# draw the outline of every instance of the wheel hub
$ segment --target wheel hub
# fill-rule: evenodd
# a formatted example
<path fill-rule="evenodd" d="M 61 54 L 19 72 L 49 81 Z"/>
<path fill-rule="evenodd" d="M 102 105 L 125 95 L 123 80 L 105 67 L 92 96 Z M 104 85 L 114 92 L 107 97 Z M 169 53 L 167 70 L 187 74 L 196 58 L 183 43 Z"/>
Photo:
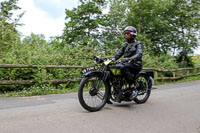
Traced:
<path fill-rule="evenodd" d="M 89 92 L 90 95 L 93 96 L 97 95 L 98 90 L 94 88 L 91 88 Z"/>

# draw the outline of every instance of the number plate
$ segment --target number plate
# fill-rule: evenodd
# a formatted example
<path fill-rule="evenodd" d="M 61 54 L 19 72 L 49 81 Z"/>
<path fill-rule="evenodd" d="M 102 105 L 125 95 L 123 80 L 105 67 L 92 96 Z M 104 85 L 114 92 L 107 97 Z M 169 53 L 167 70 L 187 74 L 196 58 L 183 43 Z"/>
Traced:
<path fill-rule="evenodd" d="M 89 71 L 96 70 L 94 66 L 86 68 L 81 72 L 83 74 Z"/>

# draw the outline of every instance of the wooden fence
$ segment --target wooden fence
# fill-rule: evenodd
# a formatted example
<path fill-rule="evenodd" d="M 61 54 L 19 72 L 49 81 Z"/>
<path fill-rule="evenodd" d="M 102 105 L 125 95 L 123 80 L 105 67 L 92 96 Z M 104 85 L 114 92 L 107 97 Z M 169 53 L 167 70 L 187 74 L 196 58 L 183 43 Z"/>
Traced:
<path fill-rule="evenodd" d="M 154 77 L 155 81 L 166 80 L 178 80 L 187 77 L 200 75 L 200 67 L 195 67 L 197 68 L 183 68 L 168 70 L 159 69 L 155 68 L 145 68 L 142 70 L 153 71 L 154 71 Z M 68 69 L 83 69 L 87 67 L 85 66 L 69 66 L 63 65 L 59 66 L 53 65 L 40 66 L 36 65 L 14 65 L 4 64 L 0 64 L 0 68 L 36 68 L 53 69 L 61 69 L 59 68 Z M 6 81 L 0 81 L 0 85 L 32 85 L 37 83 L 39 83 L 34 81 L 28 80 L 17 80 L 13 81 L 9 80 L 4 80 Z M 68 78 L 70 79 L 65 79 L 49 80 L 42 82 L 45 83 L 49 83 L 58 84 L 65 83 L 69 81 L 72 82 L 76 82 L 81 80 L 81 78 L 72 79 Z M 171 76 L 168 77 L 163 77 L 163 75 L 167 75 L 164 73 L 168 73 L 166 74 Z"/>

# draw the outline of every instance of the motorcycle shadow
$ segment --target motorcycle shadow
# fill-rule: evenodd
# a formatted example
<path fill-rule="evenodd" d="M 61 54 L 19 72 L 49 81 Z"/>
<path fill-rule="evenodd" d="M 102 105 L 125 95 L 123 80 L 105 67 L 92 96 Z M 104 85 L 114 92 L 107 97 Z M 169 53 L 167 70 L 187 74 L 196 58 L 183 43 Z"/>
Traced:
<path fill-rule="evenodd" d="M 137 105 L 137 104 L 133 102 L 129 103 L 131 102 L 125 102 L 121 103 L 114 103 L 110 106 L 117 107 L 123 108 L 121 107 L 126 108 L 131 108 L 135 105 Z"/>

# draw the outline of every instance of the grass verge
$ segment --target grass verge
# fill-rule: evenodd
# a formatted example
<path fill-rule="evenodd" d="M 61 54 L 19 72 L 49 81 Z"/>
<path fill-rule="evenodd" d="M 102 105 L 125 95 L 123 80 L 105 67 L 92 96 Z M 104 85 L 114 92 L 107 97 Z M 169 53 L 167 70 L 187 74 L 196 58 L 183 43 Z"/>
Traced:
<path fill-rule="evenodd" d="M 162 85 L 169 84 L 180 83 L 193 81 L 198 80 L 200 80 L 200 75 L 198 76 L 193 76 L 185 78 L 179 80 L 173 81 L 164 81 L 156 82 L 155 86 L 156 85 Z"/>
<path fill-rule="evenodd" d="M 74 84 L 73 86 L 69 87 L 65 87 L 62 85 L 55 86 L 51 85 L 46 85 L 42 84 L 44 85 L 35 85 L 28 88 L 24 88 L 21 90 L 17 91 L 13 91 L 5 92 L 5 91 L 1 93 L 0 92 L 0 97 L 14 97 L 31 96 L 41 95 L 56 94 L 60 94 L 73 92 L 77 92 L 78 88 L 78 84 Z"/>

